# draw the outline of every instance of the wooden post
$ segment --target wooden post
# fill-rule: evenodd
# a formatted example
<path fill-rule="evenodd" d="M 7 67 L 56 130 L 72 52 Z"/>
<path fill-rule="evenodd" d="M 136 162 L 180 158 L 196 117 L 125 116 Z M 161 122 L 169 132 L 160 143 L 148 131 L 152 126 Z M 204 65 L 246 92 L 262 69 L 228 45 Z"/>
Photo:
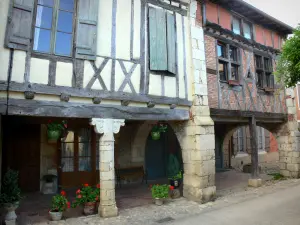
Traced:
<path fill-rule="evenodd" d="M 258 154 L 257 137 L 256 124 L 256 120 L 254 116 L 253 115 L 250 119 L 249 117 L 249 122 L 251 145 L 251 177 L 252 179 L 256 179 L 259 178 L 259 174 L 258 159 Z"/>

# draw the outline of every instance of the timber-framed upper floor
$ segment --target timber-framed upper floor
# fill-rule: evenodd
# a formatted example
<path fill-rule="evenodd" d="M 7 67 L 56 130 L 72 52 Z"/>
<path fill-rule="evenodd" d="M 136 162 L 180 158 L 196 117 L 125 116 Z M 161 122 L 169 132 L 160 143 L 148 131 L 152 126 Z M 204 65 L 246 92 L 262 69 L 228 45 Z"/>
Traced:
<path fill-rule="evenodd" d="M 188 14 L 189 4 L 184 0 L 162 1 L 158 0 L 5 0 L 1 2 L 1 17 L 3 24 L 7 21 L 7 26 L 1 26 L 0 33 L 2 66 L 0 70 L 1 112 L 7 114 L 91 117 L 95 116 L 116 118 L 141 119 L 188 119 L 188 111 L 192 101 L 191 92 L 188 86 L 190 82 L 191 66 L 189 42 L 190 38 Z M 53 110 L 48 109 L 53 106 Z"/>
<path fill-rule="evenodd" d="M 256 114 L 262 116 L 261 113 L 277 113 L 282 119 L 287 112 L 284 89 L 275 81 L 274 72 L 276 69 L 276 61 L 284 40 L 288 34 L 292 33 L 293 28 L 281 22 L 258 9 L 241 0 L 208 0 L 199 2 L 198 1 L 197 20 L 198 25 L 203 27 L 204 35 L 206 58 L 206 64 L 208 88 L 208 98 L 212 116 L 218 117 L 222 113 L 236 117 L 240 117 L 240 113 L 233 113 L 243 111 L 248 115 Z"/>

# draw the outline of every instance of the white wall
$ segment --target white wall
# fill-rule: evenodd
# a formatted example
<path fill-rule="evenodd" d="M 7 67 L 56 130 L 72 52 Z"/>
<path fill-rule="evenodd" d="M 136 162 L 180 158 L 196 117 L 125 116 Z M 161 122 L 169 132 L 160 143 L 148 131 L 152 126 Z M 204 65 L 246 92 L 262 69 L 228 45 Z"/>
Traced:
<path fill-rule="evenodd" d="M 1 20 L 0 27 L 0 60 L 1 64 L 0 69 L 0 80 L 5 81 L 7 80 L 8 71 L 9 63 L 9 50 L 5 48 L 4 47 L 4 40 L 5 36 L 7 19 L 8 13 L 9 4 L 10 0 L 1 0 L 0 3 L 0 22 Z"/>

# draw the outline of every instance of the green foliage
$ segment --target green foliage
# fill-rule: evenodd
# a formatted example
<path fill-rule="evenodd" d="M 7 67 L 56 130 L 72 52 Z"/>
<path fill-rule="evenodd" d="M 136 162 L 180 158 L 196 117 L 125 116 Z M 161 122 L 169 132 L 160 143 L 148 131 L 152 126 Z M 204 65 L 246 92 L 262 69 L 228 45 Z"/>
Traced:
<path fill-rule="evenodd" d="M 152 128 L 151 132 L 156 132 L 165 133 L 167 130 L 168 126 L 167 125 L 159 124 L 158 125 L 154 125 Z"/>
<path fill-rule="evenodd" d="M 158 185 L 153 185 L 151 188 L 152 197 L 155 198 L 159 198 L 163 199 L 164 198 L 168 198 L 169 196 L 169 187 L 170 189 L 169 185 L 165 184 L 161 185 L 156 184 Z"/>
<path fill-rule="evenodd" d="M 269 174 L 267 175 L 273 176 L 273 180 L 283 180 L 286 178 L 284 176 L 279 173 L 271 173 L 273 174 Z"/>
<path fill-rule="evenodd" d="M 48 131 L 62 131 L 67 128 L 67 122 L 63 120 L 61 123 L 53 122 L 50 120 L 49 119 L 47 126 Z"/>
<path fill-rule="evenodd" d="M 294 87 L 300 80 L 300 25 L 294 32 L 292 37 L 286 41 L 283 47 L 282 52 L 277 63 L 276 71 L 275 73 L 277 81 L 278 81 L 285 84 L 285 86 L 290 87 Z"/>
<path fill-rule="evenodd" d="M 0 203 L 2 204 L 7 203 L 11 203 L 18 202 L 21 198 L 21 193 L 20 189 L 18 185 L 19 175 L 18 177 L 18 172 L 10 169 L 8 169 L 8 170 L 5 174 L 2 181 L 1 191 L 0 198 Z"/>
<path fill-rule="evenodd" d="M 52 201 L 51 212 L 62 212 L 66 210 L 66 209 L 70 207 L 70 204 L 65 196 L 61 195 L 57 195 L 52 197 Z"/>
<path fill-rule="evenodd" d="M 87 184 L 83 184 L 83 186 L 82 188 L 77 190 L 76 193 L 76 198 L 74 202 L 72 203 L 72 207 L 74 208 L 79 205 L 84 205 L 85 203 L 94 202 L 98 201 L 100 193 L 100 188 L 94 188 L 90 186 Z"/>
<path fill-rule="evenodd" d="M 168 163 L 167 172 L 168 179 L 177 180 L 182 178 L 182 173 L 180 169 L 180 164 L 177 158 L 174 154 L 170 154 L 168 159 Z"/>

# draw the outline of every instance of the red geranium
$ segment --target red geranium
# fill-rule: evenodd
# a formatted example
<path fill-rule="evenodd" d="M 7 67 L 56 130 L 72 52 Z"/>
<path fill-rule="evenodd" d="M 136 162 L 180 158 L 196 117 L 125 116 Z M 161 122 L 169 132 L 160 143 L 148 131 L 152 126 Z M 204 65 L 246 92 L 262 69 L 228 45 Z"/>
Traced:
<path fill-rule="evenodd" d="M 80 195 L 78 195 L 77 198 L 79 198 L 79 199 L 83 197 Z"/>
<path fill-rule="evenodd" d="M 89 185 L 90 184 L 86 183 L 85 182 L 84 187 L 88 187 Z"/>
<path fill-rule="evenodd" d="M 66 196 L 66 193 L 63 189 L 60 194 L 63 196 Z"/>
<path fill-rule="evenodd" d="M 100 188 L 100 184 L 97 184 L 97 188 L 99 189 Z"/>
<path fill-rule="evenodd" d="M 70 208 L 71 206 L 70 202 L 67 202 L 67 208 Z"/>
<path fill-rule="evenodd" d="M 170 188 L 169 186 L 170 190 L 174 190 L 174 186 L 170 186 Z"/>
<path fill-rule="evenodd" d="M 81 193 L 81 190 L 79 188 L 76 192 L 77 195 Z"/>

